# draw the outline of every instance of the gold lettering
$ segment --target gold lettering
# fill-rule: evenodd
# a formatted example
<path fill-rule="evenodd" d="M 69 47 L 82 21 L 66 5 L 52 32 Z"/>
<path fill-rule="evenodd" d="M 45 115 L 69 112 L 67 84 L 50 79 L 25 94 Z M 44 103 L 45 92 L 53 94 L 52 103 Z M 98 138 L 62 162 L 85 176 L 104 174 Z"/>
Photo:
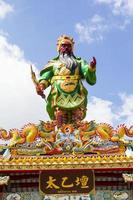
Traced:
<path fill-rule="evenodd" d="M 87 185 L 89 178 L 86 176 L 84 175 L 80 178 L 78 177 L 77 176 L 75 181 L 76 185 L 77 186 L 81 185 L 81 188 L 86 188 L 90 187 Z"/>
<path fill-rule="evenodd" d="M 57 180 L 55 179 L 51 176 L 49 176 L 49 180 L 46 182 L 48 185 L 46 188 L 46 189 L 51 188 L 59 189 L 61 187 L 57 186 L 54 182 Z"/>
<path fill-rule="evenodd" d="M 74 186 L 73 183 L 69 184 L 65 184 L 65 183 L 68 179 L 68 177 L 62 177 L 62 187 L 66 188 L 70 188 Z"/>

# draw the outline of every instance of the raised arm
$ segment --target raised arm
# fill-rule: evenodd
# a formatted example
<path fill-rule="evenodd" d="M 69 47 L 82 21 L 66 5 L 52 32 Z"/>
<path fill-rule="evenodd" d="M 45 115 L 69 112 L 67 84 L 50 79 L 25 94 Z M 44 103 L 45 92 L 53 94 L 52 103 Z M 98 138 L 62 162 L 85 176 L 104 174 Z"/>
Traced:
<path fill-rule="evenodd" d="M 96 60 L 94 56 L 92 60 L 89 65 L 87 62 L 88 61 L 86 61 L 82 59 L 80 61 L 81 69 L 81 73 L 82 77 L 86 79 L 86 80 L 90 85 L 94 85 L 96 82 Z"/>

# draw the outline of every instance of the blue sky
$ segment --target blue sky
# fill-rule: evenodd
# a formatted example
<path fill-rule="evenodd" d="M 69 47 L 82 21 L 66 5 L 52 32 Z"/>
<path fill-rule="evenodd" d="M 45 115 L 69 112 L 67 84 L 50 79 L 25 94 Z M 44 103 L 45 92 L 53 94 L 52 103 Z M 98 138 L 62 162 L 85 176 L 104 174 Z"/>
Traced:
<path fill-rule="evenodd" d="M 1 99 L 0 112 L 0 125 L 9 128 L 13 126 L 18 127 L 23 126 L 23 123 L 32 122 L 37 122 L 41 119 L 45 119 L 44 101 L 36 94 L 29 77 L 29 64 L 32 63 L 37 73 L 49 60 L 57 55 L 56 48 L 56 42 L 58 37 L 62 34 L 66 34 L 74 37 L 75 43 L 75 55 L 80 56 L 89 62 L 94 55 L 97 60 L 97 83 L 94 87 L 86 85 L 89 91 L 88 108 L 88 119 L 96 119 L 97 121 L 106 122 L 116 125 L 120 123 L 126 123 L 132 126 L 133 116 L 133 91 L 132 87 L 133 73 L 133 61 L 132 57 L 133 47 L 132 43 L 133 27 L 133 0 L 57 0 L 40 0 L 36 1 L 32 0 L 0 0 L 0 59 L 0 69 L 1 73 L 0 86 Z"/>

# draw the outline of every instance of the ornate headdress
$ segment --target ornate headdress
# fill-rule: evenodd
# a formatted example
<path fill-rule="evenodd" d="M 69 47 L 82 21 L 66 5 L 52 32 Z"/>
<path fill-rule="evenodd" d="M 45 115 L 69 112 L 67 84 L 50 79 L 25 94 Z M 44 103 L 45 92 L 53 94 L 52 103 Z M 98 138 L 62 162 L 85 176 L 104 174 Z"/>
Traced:
<path fill-rule="evenodd" d="M 66 43 L 70 43 L 72 47 L 73 50 L 74 41 L 73 38 L 65 35 L 62 35 L 58 38 L 57 43 L 57 50 L 59 53 L 60 47 L 61 45 Z"/>

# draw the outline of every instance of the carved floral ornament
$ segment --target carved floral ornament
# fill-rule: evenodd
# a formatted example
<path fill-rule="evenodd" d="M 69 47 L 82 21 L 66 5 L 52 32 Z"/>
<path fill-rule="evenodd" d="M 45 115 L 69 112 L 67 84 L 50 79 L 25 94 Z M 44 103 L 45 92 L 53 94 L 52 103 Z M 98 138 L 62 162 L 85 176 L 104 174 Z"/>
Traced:
<path fill-rule="evenodd" d="M 10 177 L 8 176 L 2 176 L 4 177 L 0 177 L 0 185 L 8 185 L 8 184 Z"/>
<path fill-rule="evenodd" d="M 133 182 L 133 174 L 122 174 L 123 177 L 125 182 L 131 182 L 129 183 Z"/>

